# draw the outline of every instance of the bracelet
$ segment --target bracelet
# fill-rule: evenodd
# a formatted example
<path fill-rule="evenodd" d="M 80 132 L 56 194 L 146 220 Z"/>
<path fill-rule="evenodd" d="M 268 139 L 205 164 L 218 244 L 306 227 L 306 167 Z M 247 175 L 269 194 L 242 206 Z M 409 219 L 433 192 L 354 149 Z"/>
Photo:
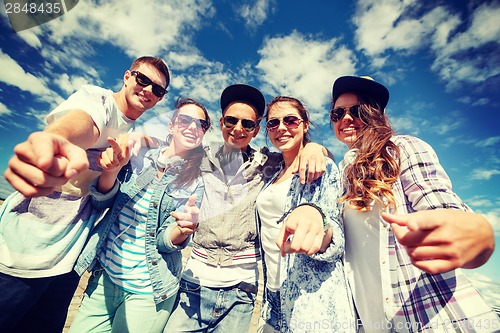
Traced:
<path fill-rule="evenodd" d="M 321 215 L 323 219 L 323 228 L 326 229 L 327 225 L 327 220 L 326 216 L 323 212 L 321 208 L 317 205 L 313 203 L 308 203 L 302 203 L 297 206 L 297 207 L 304 206 L 309 206 L 313 207 L 317 209 Z"/>

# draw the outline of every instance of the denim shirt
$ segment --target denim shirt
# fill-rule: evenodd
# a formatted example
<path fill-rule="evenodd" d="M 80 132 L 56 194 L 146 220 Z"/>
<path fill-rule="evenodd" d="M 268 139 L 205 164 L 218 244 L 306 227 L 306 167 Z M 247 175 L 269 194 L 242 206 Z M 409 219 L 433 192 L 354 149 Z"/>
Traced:
<path fill-rule="evenodd" d="M 277 293 L 277 300 L 272 297 L 276 294 L 264 289 L 263 305 L 261 311 L 262 317 L 270 324 L 282 332 L 354 332 L 355 319 L 351 296 L 343 266 L 344 240 L 344 232 L 342 222 L 340 218 L 340 208 L 336 201 L 340 193 L 341 186 L 338 168 L 331 159 L 326 158 L 326 172 L 319 178 L 309 184 L 300 184 L 299 174 L 294 174 L 287 196 L 285 207 L 285 215 L 302 203 L 313 203 L 321 209 L 333 234 L 331 243 L 324 253 L 318 253 L 311 256 L 296 253 L 288 254 L 282 259 L 279 269 L 280 288 Z M 281 171 L 281 167 L 266 183 L 263 190 L 272 184 Z M 264 287 L 266 284 L 266 275 L 265 260 L 263 260 L 264 278 Z M 256 210 L 259 233 L 261 225 L 260 219 Z M 284 217 L 277 221 L 283 224 Z"/>
<path fill-rule="evenodd" d="M 170 216 L 170 212 L 177 211 L 183 212 L 185 203 L 192 194 L 197 193 L 197 200 L 196 205 L 200 206 L 204 188 L 201 177 L 188 186 L 177 188 L 171 183 L 176 179 L 176 171 L 182 168 L 184 161 L 180 160 L 167 168 L 163 176 L 155 182 L 155 186 L 148 211 L 146 226 L 146 256 L 148 269 L 150 274 L 154 300 L 157 304 L 177 293 L 182 267 L 182 257 L 181 250 L 187 246 L 190 240 L 189 236 L 181 245 L 174 245 L 171 241 L 171 232 L 177 225 L 174 218 Z M 92 231 L 86 245 L 75 266 L 75 271 L 81 275 L 86 270 L 90 271 L 95 268 L 99 249 L 106 244 L 107 235 L 113 223 L 116 223 L 119 213 L 126 204 L 147 185 L 152 183 L 155 179 L 157 174 L 156 160 L 160 149 L 155 149 L 147 152 L 144 157 L 143 166 L 138 163 L 139 167 L 133 169 L 132 162 L 123 167 L 118 176 L 118 180 L 110 191 L 104 194 L 97 191 L 95 182 L 89 187 L 92 204 L 101 211 L 104 217 Z"/>

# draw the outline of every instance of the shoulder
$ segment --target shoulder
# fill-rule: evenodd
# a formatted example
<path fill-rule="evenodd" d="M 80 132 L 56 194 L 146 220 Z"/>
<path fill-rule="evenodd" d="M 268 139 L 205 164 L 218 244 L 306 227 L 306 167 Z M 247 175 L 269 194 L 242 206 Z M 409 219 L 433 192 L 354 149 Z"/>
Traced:
<path fill-rule="evenodd" d="M 326 167 L 326 172 L 329 173 L 335 173 L 333 174 L 339 173 L 339 169 L 337 165 L 331 158 L 327 157 L 325 157 Z"/>
<path fill-rule="evenodd" d="M 401 148 L 407 148 L 412 149 L 423 150 L 432 149 L 432 148 L 428 143 L 421 139 L 414 136 L 408 135 L 396 135 L 391 138 L 391 141 L 397 146 Z"/>

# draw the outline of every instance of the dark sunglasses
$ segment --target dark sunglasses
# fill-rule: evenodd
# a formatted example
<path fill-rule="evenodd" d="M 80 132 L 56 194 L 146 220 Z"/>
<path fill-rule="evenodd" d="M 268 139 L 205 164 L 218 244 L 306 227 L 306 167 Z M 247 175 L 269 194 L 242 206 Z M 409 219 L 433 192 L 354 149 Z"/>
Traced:
<path fill-rule="evenodd" d="M 283 123 L 287 128 L 296 129 L 300 124 L 300 123 L 304 121 L 296 116 L 291 115 L 281 118 L 273 118 L 268 120 L 266 124 L 267 130 L 272 132 L 276 130 L 279 126 L 282 118 Z"/>
<path fill-rule="evenodd" d="M 187 127 L 192 123 L 194 122 L 197 128 L 201 128 L 205 133 L 210 127 L 210 123 L 206 120 L 191 117 L 191 116 L 183 114 L 178 114 L 175 120 L 176 123 L 183 127 Z"/>
<path fill-rule="evenodd" d="M 163 97 L 167 92 L 166 88 L 164 88 L 161 86 L 155 83 L 145 75 L 138 71 L 132 70 L 131 74 L 135 76 L 136 83 L 141 86 L 144 87 L 148 87 L 146 86 L 152 85 L 152 91 L 155 96 L 159 98 Z"/>
<path fill-rule="evenodd" d="M 246 131 L 250 132 L 254 130 L 257 126 L 257 123 L 252 120 L 248 119 L 241 119 L 231 116 L 224 116 L 223 119 L 224 126 L 228 128 L 231 128 L 237 125 L 238 122 L 241 121 L 241 125 Z"/>
<path fill-rule="evenodd" d="M 354 106 L 346 107 L 339 107 L 331 110 L 330 114 L 330 118 L 332 122 L 337 122 L 342 119 L 345 115 L 348 110 L 350 114 L 350 115 L 355 118 L 360 118 L 359 112 L 360 110 L 360 105 L 352 105 Z"/>

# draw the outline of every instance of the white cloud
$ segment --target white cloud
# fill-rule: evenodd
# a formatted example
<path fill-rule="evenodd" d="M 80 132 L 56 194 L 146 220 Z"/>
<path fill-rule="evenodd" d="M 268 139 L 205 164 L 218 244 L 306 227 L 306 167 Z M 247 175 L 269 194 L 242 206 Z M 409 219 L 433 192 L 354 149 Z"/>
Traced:
<path fill-rule="evenodd" d="M 45 82 L 34 75 L 25 71 L 17 62 L 8 55 L 4 53 L 0 50 L 0 68 L 3 68 L 2 74 L 0 81 L 5 82 L 5 83 L 18 88 L 25 91 L 30 92 L 35 95 L 53 95 L 53 92 L 46 86 Z"/>
<path fill-rule="evenodd" d="M 306 36 L 293 31 L 290 35 L 278 37 L 271 37 L 266 39 L 262 47 L 258 51 L 261 57 L 260 61 L 256 66 L 262 73 L 261 81 L 269 86 L 263 89 L 271 96 L 280 95 L 290 95 L 302 100 L 310 110 L 319 110 L 319 114 L 311 114 L 311 118 L 319 124 L 326 124 L 328 121 L 324 107 L 331 97 L 331 88 L 334 81 L 339 76 L 355 73 L 355 58 L 353 52 L 338 43 L 336 39 L 321 40 L 312 36 Z"/>
<path fill-rule="evenodd" d="M 92 2 L 82 1 L 72 10 L 63 16 L 61 20 L 54 20 L 48 23 L 46 28 L 51 31 L 48 35 L 51 41 L 58 45 L 63 45 L 77 36 L 79 43 L 86 41 L 110 43 L 120 48 L 132 58 L 146 54 L 158 55 L 174 47 L 180 48 L 187 43 L 193 32 L 199 30 L 205 20 L 216 12 L 209 0 L 173 0 L 166 2 L 156 2 L 147 7 L 141 2 L 133 0 L 107 0 L 96 3 Z"/>
<path fill-rule="evenodd" d="M 396 51 L 399 57 L 405 52 L 409 55 L 421 50 L 428 52 L 436 58 L 430 68 L 437 73 L 450 90 L 460 87 L 465 83 L 472 83 L 477 84 L 494 77 L 500 73 L 500 65 L 496 58 L 490 55 L 499 52 L 500 28 L 497 21 L 500 16 L 500 5 L 496 2 L 481 5 L 473 10 L 471 22 L 463 22 L 458 14 L 450 12 L 447 7 L 439 6 L 431 10 L 427 10 L 422 3 L 412 0 L 403 1 L 395 0 L 359 0 L 353 20 L 357 28 L 355 33 L 357 48 L 364 51 L 371 59 L 371 66 L 384 66 L 391 62 L 387 59 L 388 51 Z M 465 31 L 457 31 L 462 26 L 466 26 Z M 479 103 L 489 102 L 484 100 Z"/>
<path fill-rule="evenodd" d="M 259 26 L 263 24 L 267 18 L 267 16 L 272 9 L 272 7 L 276 0 L 256 0 L 253 6 L 246 4 L 242 5 L 239 9 L 239 14 L 245 21 L 245 26 L 251 30 L 255 30 Z"/>
<path fill-rule="evenodd" d="M 11 112 L 8 107 L 4 104 L 0 102 L 0 115 L 4 115 L 12 113 Z"/>
<path fill-rule="evenodd" d="M 78 76 L 74 75 L 70 77 L 68 74 L 64 73 L 60 75 L 53 81 L 68 95 L 69 95 L 71 94 L 81 87 L 82 85 L 86 84 L 90 84 L 90 82 L 86 79 L 80 76 Z"/>
<path fill-rule="evenodd" d="M 475 143 L 475 146 L 478 147 L 482 147 L 495 146 L 499 141 L 500 143 L 500 136 L 495 136 L 497 137 L 490 137 L 483 140 L 481 140 Z"/>
<path fill-rule="evenodd" d="M 489 211 L 483 214 L 490 223 L 497 236 L 500 236 L 500 209 L 494 209 Z"/>
<path fill-rule="evenodd" d="M 34 48 L 38 49 L 42 47 L 42 43 L 39 38 L 37 34 L 38 34 L 42 31 L 41 30 L 39 26 L 18 32 L 18 35 L 29 45 Z"/>
<path fill-rule="evenodd" d="M 471 177 L 471 179 L 478 180 L 488 180 L 495 175 L 496 175 L 500 174 L 500 170 L 493 169 L 489 170 L 480 168 L 481 169 L 477 169 L 473 170 Z"/>
<path fill-rule="evenodd" d="M 500 305 L 500 299 L 498 296 L 500 293 L 500 283 L 498 283 L 498 280 L 494 280 L 489 277 L 474 270 L 462 270 L 472 283 L 478 290 L 485 301 L 490 307 L 494 306 L 499 307 Z"/>

